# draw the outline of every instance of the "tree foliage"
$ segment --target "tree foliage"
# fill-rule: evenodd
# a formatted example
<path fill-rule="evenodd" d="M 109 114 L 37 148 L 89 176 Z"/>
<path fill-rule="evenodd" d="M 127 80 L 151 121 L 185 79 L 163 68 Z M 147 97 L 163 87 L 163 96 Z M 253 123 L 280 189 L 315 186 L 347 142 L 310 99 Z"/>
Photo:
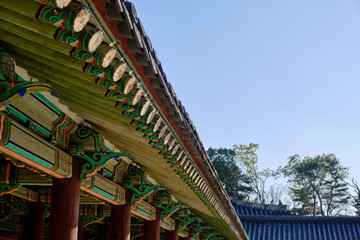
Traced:
<path fill-rule="evenodd" d="M 296 211 L 302 215 L 310 215 L 335 216 L 339 214 L 342 209 L 342 207 L 348 203 L 349 197 L 347 193 L 348 187 L 345 181 L 348 175 L 348 169 L 342 166 L 334 154 L 324 154 L 313 157 L 304 157 L 302 160 L 299 155 L 295 155 L 288 157 L 289 161 L 287 165 L 281 169 L 285 177 L 289 178 L 291 196 L 297 208 Z"/>
<path fill-rule="evenodd" d="M 352 200 L 351 203 L 351 204 L 355 209 L 356 210 L 355 213 L 357 216 L 360 216 L 360 188 L 356 180 L 354 179 L 352 179 L 352 183 L 350 184 L 349 184 L 354 190 L 354 194 L 351 195 Z"/>
<path fill-rule="evenodd" d="M 258 157 L 256 152 L 260 146 L 257 144 L 251 143 L 248 145 L 234 145 L 234 150 L 238 157 L 238 161 L 240 165 L 244 167 L 245 172 L 249 179 L 249 184 L 253 190 L 255 195 L 256 201 L 260 201 L 261 203 L 265 203 L 267 199 L 266 187 L 266 183 L 269 178 L 275 176 L 275 172 L 269 169 L 267 169 L 260 171 L 258 167 Z M 274 202 L 274 199 L 270 200 Z"/>
<path fill-rule="evenodd" d="M 237 164 L 237 155 L 233 149 L 221 148 L 212 148 L 210 147 L 207 152 L 213 164 L 224 187 L 227 192 L 231 193 L 237 197 L 247 197 L 252 190 L 252 189 L 249 185 L 249 179 L 242 171 Z"/>

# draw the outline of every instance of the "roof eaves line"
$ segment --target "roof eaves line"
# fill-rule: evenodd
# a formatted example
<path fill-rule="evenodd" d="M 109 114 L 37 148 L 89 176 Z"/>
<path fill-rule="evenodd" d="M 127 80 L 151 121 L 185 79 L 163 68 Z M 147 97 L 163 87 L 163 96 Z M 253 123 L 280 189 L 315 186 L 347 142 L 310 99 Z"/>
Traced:
<path fill-rule="evenodd" d="M 224 202 L 220 198 L 209 182 L 206 178 L 204 174 L 204 169 L 202 172 L 200 166 L 197 165 L 188 150 L 180 139 L 177 133 L 174 129 L 172 125 L 168 120 L 164 113 L 163 113 L 155 99 L 153 97 L 146 85 L 142 83 L 144 82 L 142 78 L 138 73 L 135 67 L 129 59 L 122 49 L 120 45 L 117 41 L 111 41 L 116 39 L 114 35 L 113 35 L 111 31 L 106 24 L 102 24 L 103 21 L 99 17 L 99 13 L 93 10 L 97 8 L 91 1 L 87 0 L 80 0 L 84 5 L 90 8 L 92 15 L 93 19 L 95 20 L 96 24 L 99 28 L 103 30 L 106 37 L 110 43 L 115 43 L 112 45 L 116 46 L 117 53 L 119 54 L 133 71 L 137 80 L 141 83 L 141 87 L 144 89 L 147 94 L 147 96 L 151 101 L 153 105 L 161 116 L 162 119 L 166 124 L 176 138 L 178 142 L 181 146 L 183 150 L 188 156 L 192 163 L 197 169 L 201 174 L 204 180 L 206 180 L 206 184 L 212 191 L 216 197 L 216 198 L 221 204 L 224 211 L 229 212 L 225 209 Z M 204 150 L 204 146 L 199 143 L 198 136 L 199 135 L 194 133 L 196 132 L 192 132 L 196 139 L 196 143 Z M 233 212 L 231 208 L 230 210 L 233 216 L 230 216 L 233 218 L 238 216 Z M 206 156 L 202 158 L 205 160 L 204 163 L 210 163 Z M 222 187 L 218 179 L 214 178 L 214 179 L 218 184 L 218 186 Z M 226 201 L 228 200 L 227 196 L 224 196 Z M 213 172 L 210 165 L 211 172 Z M 218 175 L 215 173 L 216 177 Z M 209 177 L 214 177 L 213 175 Z M 224 218 L 223 221 L 226 222 Z M 238 225 L 240 223 L 237 221 Z"/>

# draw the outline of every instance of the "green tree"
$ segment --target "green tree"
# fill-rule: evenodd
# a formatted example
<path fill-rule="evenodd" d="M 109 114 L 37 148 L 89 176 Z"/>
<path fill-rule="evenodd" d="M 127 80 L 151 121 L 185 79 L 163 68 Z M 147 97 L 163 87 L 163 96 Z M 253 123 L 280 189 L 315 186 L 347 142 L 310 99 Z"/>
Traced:
<path fill-rule="evenodd" d="M 340 161 L 333 154 L 329 154 L 331 155 L 326 156 L 325 160 L 324 169 L 327 174 L 325 181 L 324 192 L 322 196 L 325 200 L 326 214 L 327 216 L 338 215 L 342 209 L 342 207 L 349 203 L 349 196 L 347 192 L 348 190 L 348 184 L 345 180 L 348 176 L 348 168 L 342 167 Z"/>
<path fill-rule="evenodd" d="M 348 203 L 349 198 L 347 192 L 348 188 L 345 180 L 348 175 L 348 169 L 341 166 L 340 161 L 336 158 L 334 154 L 324 154 L 322 155 L 318 155 L 312 158 L 310 157 L 304 157 L 302 160 L 299 155 L 290 156 L 288 164 L 281 169 L 285 177 L 289 177 L 290 189 L 293 200 L 300 210 L 298 210 L 307 216 L 311 210 L 313 216 L 314 215 L 331 216 L 339 214 L 343 206 Z"/>
<path fill-rule="evenodd" d="M 233 149 L 221 148 L 212 148 L 210 147 L 207 152 L 214 166 L 217 171 L 219 177 L 226 191 L 233 194 L 237 197 L 248 197 L 249 193 L 251 193 L 252 189 L 249 185 L 249 181 L 248 177 L 244 174 L 237 164 L 236 160 L 237 156 Z"/>
<path fill-rule="evenodd" d="M 353 177 L 351 185 L 350 183 L 349 185 L 354 189 L 354 194 L 351 194 L 351 198 L 352 198 L 351 204 L 355 209 L 356 210 L 355 213 L 357 216 L 360 216 L 360 188 L 356 180 Z"/>
<path fill-rule="evenodd" d="M 240 166 L 244 166 L 243 167 L 249 179 L 249 184 L 252 189 L 255 195 L 256 199 L 262 203 L 265 203 L 267 195 L 266 192 L 266 183 L 269 178 L 275 176 L 276 174 L 273 170 L 267 169 L 260 171 L 257 164 L 258 162 L 258 157 L 256 152 L 260 146 L 257 144 L 251 143 L 248 145 L 234 145 L 234 150 L 238 157 L 237 160 Z"/>

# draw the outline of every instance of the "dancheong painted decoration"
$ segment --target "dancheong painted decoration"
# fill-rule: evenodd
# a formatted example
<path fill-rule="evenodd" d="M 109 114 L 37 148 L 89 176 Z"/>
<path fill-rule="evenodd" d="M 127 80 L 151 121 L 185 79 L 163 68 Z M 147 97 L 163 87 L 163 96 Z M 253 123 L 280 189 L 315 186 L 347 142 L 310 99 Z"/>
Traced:
<path fill-rule="evenodd" d="M 167 79 L 161 64 L 133 4 L 124 0 L 0 0 L 0 239 L 62 240 L 89 239 L 115 240 L 146 239 L 154 240 L 167 239 L 249 239 L 229 199 L 220 182 L 189 115 Z"/>

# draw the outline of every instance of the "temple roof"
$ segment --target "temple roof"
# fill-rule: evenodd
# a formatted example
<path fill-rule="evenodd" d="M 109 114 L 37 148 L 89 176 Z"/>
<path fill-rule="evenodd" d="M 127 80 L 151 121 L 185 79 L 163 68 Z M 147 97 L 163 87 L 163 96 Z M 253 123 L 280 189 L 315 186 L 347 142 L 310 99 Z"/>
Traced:
<path fill-rule="evenodd" d="M 293 212 L 289 210 L 287 205 L 279 204 L 280 205 L 270 204 L 263 204 L 244 201 L 239 200 L 232 197 L 231 196 L 231 200 L 236 211 L 238 216 L 240 217 L 249 216 L 257 216 L 278 215 L 291 215 L 295 214 Z"/>
<path fill-rule="evenodd" d="M 286 205 L 278 205 L 251 203 L 232 198 L 231 199 L 233 204 L 249 238 L 253 240 L 268 240 L 272 239 L 281 240 L 311 240 L 315 239 L 322 240 L 338 239 L 355 240 L 360 239 L 360 217 L 322 217 L 318 216 L 314 217 L 310 216 L 297 216 L 287 209 Z"/>

